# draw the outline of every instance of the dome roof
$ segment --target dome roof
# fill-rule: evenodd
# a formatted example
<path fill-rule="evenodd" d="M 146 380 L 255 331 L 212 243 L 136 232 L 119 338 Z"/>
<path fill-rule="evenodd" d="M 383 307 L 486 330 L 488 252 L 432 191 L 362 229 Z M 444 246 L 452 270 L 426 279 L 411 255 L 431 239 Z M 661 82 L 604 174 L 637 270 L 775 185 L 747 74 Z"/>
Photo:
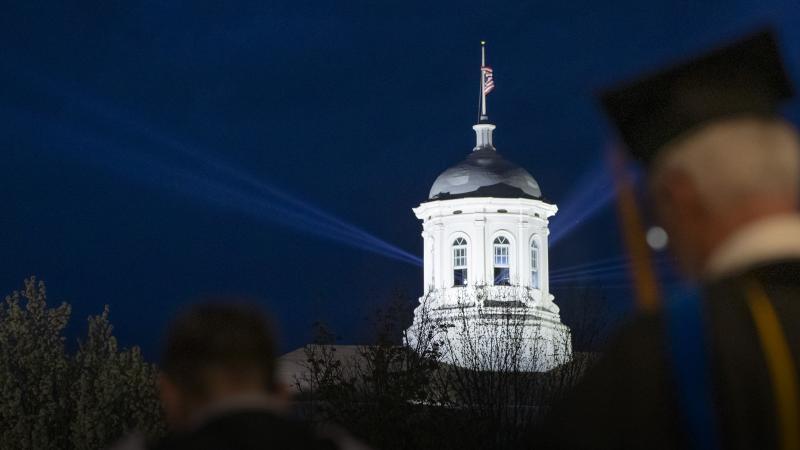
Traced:
<path fill-rule="evenodd" d="M 429 193 L 429 200 L 439 200 L 472 197 L 525 198 L 541 199 L 542 195 L 538 183 L 528 171 L 507 160 L 497 153 L 491 142 L 491 134 L 495 125 L 484 125 L 480 124 L 473 127 L 478 135 L 478 144 L 475 149 L 465 160 L 443 172 L 435 181 Z"/>

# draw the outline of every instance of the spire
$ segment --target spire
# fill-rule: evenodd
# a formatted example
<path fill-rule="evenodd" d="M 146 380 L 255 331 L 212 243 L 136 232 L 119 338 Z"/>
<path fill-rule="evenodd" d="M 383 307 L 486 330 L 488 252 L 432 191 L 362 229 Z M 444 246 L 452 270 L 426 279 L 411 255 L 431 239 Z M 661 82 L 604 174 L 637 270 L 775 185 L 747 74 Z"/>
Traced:
<path fill-rule="evenodd" d="M 486 104 L 486 95 L 494 89 L 493 73 L 492 68 L 486 65 L 485 46 L 486 42 L 481 40 L 481 82 L 480 115 L 478 124 L 472 126 L 476 133 L 476 146 L 473 151 L 485 149 L 495 150 L 492 141 L 492 133 L 496 126 L 489 122 Z"/>

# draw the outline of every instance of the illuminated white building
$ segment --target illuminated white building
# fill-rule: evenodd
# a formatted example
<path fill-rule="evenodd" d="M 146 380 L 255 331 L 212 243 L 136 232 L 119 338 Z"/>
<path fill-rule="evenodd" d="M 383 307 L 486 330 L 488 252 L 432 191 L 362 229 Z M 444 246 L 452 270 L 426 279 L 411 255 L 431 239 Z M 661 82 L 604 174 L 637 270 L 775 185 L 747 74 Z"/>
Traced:
<path fill-rule="evenodd" d="M 412 210 L 423 223 L 424 257 L 424 293 L 415 312 L 414 322 L 407 332 L 409 345 L 415 347 L 435 345 L 439 348 L 445 361 L 461 366 L 489 370 L 502 369 L 494 359 L 498 354 L 498 346 L 519 346 L 519 370 L 546 371 L 569 360 L 572 351 L 569 328 L 561 323 L 559 311 L 549 290 L 548 269 L 548 219 L 558 211 L 556 205 L 544 201 L 538 184 L 528 171 L 504 159 L 493 146 L 492 136 L 495 126 L 487 121 L 484 93 L 480 121 L 474 128 L 477 138 L 475 147 L 465 160 L 443 172 L 433 184 L 428 199 Z M 483 70 L 482 87 L 487 80 Z"/>

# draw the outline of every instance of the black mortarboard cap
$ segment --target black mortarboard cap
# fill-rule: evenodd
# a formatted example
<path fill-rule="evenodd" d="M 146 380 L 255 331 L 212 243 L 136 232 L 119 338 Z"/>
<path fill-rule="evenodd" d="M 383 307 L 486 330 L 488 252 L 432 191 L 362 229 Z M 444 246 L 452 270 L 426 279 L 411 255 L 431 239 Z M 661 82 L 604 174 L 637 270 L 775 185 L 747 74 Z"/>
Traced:
<path fill-rule="evenodd" d="M 765 30 L 681 64 L 622 86 L 605 91 L 602 95 L 603 106 L 615 125 L 633 157 L 649 164 L 662 146 L 685 133 L 696 129 L 715 120 L 742 115 L 774 116 L 781 101 L 792 96 L 792 86 L 784 70 L 774 33 L 770 30 Z"/>

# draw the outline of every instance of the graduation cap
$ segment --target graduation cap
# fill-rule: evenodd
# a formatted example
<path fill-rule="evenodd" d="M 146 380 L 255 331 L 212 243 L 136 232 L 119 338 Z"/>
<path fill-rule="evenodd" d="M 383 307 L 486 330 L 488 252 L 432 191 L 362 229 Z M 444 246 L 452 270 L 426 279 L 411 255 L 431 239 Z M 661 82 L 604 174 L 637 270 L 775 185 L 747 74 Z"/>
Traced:
<path fill-rule="evenodd" d="M 770 30 L 764 30 L 722 48 L 715 50 L 689 61 L 602 93 L 601 100 L 604 108 L 614 123 L 633 157 L 649 164 L 664 145 L 685 133 L 695 130 L 715 120 L 744 115 L 772 117 L 776 115 L 779 103 L 792 96 L 792 87 L 784 70 L 774 33 Z"/>

